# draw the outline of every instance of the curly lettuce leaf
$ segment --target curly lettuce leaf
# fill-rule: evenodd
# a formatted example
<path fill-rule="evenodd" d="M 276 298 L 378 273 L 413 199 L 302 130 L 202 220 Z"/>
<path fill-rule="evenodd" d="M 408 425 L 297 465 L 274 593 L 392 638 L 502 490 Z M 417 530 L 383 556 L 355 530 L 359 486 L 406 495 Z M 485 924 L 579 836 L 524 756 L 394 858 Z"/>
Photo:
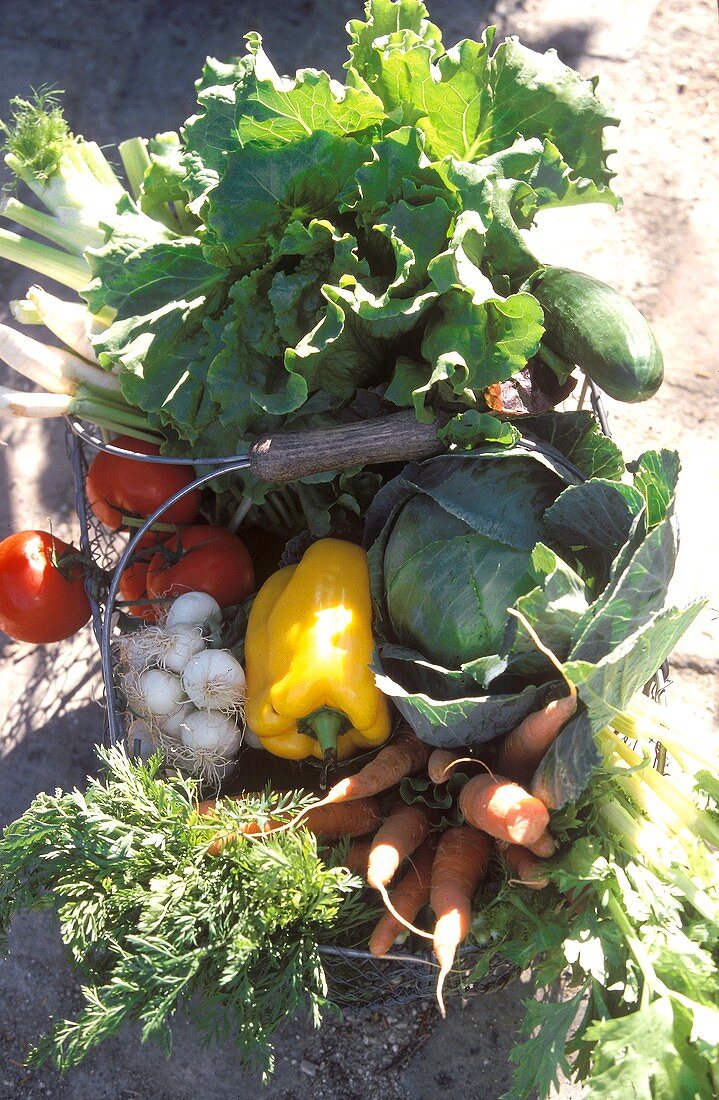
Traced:
<path fill-rule="evenodd" d="M 596 95 L 596 80 L 586 79 L 561 62 L 554 50 L 540 54 L 509 38 L 491 54 L 495 28 L 489 28 L 479 43 L 468 39 L 442 53 L 438 31 L 427 20 L 423 3 L 392 4 L 387 0 L 378 0 L 367 5 L 367 22 L 352 21 L 348 27 L 351 36 L 349 74 L 364 82 L 382 99 L 387 114 L 405 124 L 417 124 L 424 130 L 430 151 L 437 161 L 448 155 L 469 163 L 507 148 L 517 137 L 550 139 L 562 164 L 563 187 L 570 187 L 567 171 L 576 177 L 575 199 L 583 191 L 583 178 L 594 184 L 595 193 L 606 187 L 613 175 L 606 166 L 605 128 L 618 122 Z"/>
<path fill-rule="evenodd" d="M 604 154 L 602 130 L 612 121 L 587 82 L 553 58 L 506 43 L 496 49 L 492 28 L 477 42 L 466 40 L 447 51 L 421 0 L 369 0 L 364 18 L 349 23 L 350 51 L 345 86 L 311 68 L 284 79 L 271 65 L 258 34 L 247 35 L 247 53 L 225 64 L 209 58 L 196 86 L 198 107 L 176 138 L 156 142 L 137 207 L 126 199 L 107 228 L 107 242 L 90 257 L 94 278 L 87 297 L 93 309 L 113 308 L 116 322 L 97 342 L 103 363 L 119 365 L 122 390 L 159 425 L 198 454 L 237 452 L 257 433 L 342 419 L 365 387 L 401 407 L 414 407 L 419 418 L 485 409 L 487 389 L 522 377 L 530 396 L 534 382 L 530 364 L 542 334 L 542 309 L 521 284 L 538 266 L 522 235 L 542 207 L 585 201 L 612 201 L 607 174 L 596 167 Z M 334 497 L 316 501 L 306 485 L 299 506 L 318 529 L 336 505 L 354 512 L 359 501 L 331 475 Z"/>
<path fill-rule="evenodd" d="M 603 140 L 606 127 L 618 125 L 618 120 L 596 95 L 597 80 L 584 78 L 561 61 L 554 49 L 541 54 L 524 46 L 514 37 L 499 45 L 492 59 L 491 79 L 493 96 L 491 130 L 488 153 L 506 148 L 517 134 L 527 138 L 550 138 L 566 163 L 576 172 L 600 185 L 607 185 L 615 175 L 606 167 L 607 153 Z"/>
<path fill-rule="evenodd" d="M 320 131 L 297 141 L 272 148 L 251 144 L 227 153 L 224 175 L 208 196 L 207 224 L 222 242 L 231 262 L 245 272 L 267 259 L 270 236 L 279 237 L 294 219 L 322 218 L 333 210 L 340 194 L 359 167 L 370 157 L 369 148 L 351 138 L 340 137 Z"/>
<path fill-rule="evenodd" d="M 493 442 L 513 447 L 520 439 L 520 434 L 517 428 L 509 423 L 487 413 L 481 413 L 474 409 L 470 409 L 451 418 L 447 424 L 437 430 L 437 437 L 448 447 L 454 447 L 458 449 L 471 450 L 479 443 Z"/>
<path fill-rule="evenodd" d="M 488 147 L 488 130 L 491 126 L 492 92 L 489 76 L 490 70 L 490 52 L 494 38 L 494 28 L 489 28 L 480 41 L 463 40 L 440 57 L 436 65 L 439 81 L 431 71 L 423 80 L 420 93 L 423 113 L 418 123 L 426 136 L 428 147 L 437 161 L 449 156 L 464 161 L 473 161 Z"/>
<path fill-rule="evenodd" d="M 234 123 L 237 89 L 253 70 L 256 62 L 256 54 L 251 52 L 245 57 L 226 64 L 208 57 L 197 85 L 199 112 L 187 120 L 181 132 L 185 150 L 184 157 L 185 172 L 183 186 L 188 195 L 190 210 L 200 215 L 207 195 L 216 185 L 224 168 L 226 157 L 230 150 L 240 148 Z"/>
<path fill-rule="evenodd" d="M 453 191 L 437 167 L 428 165 L 422 132 L 415 127 L 405 126 L 389 132 L 383 140 L 373 143 L 370 160 L 356 171 L 354 180 L 340 206 L 341 211 L 351 210 L 363 226 L 370 229 L 376 224 L 383 221 L 383 217 L 393 204 L 403 200 L 414 207 L 440 198 L 453 207 Z"/>
<path fill-rule="evenodd" d="M 431 374 L 419 392 L 424 393 L 427 403 L 435 393 L 451 400 L 470 393 L 474 402 L 491 383 L 507 379 L 524 367 L 537 350 L 543 333 L 543 314 L 538 302 L 529 294 L 519 293 L 506 298 L 491 296 L 477 302 L 471 289 L 451 289 L 439 299 L 440 316 L 428 325 L 422 345 L 422 354 L 432 366 Z"/>
<path fill-rule="evenodd" d="M 304 69 L 298 71 L 295 79 L 259 79 L 255 71 L 243 80 L 236 100 L 235 123 L 240 145 L 256 142 L 267 148 L 298 141 L 320 131 L 335 135 L 360 135 L 373 130 L 384 120 L 384 110 L 381 100 L 366 88 L 344 87 L 323 71 Z"/>
<path fill-rule="evenodd" d="M 428 47 L 433 57 L 439 55 L 443 51 L 441 30 L 428 19 L 429 12 L 422 0 L 367 0 L 365 7 L 365 21 L 354 19 L 348 23 L 350 61 L 346 63 L 349 78 L 358 76 L 371 85 L 377 70 L 375 43 L 379 40 L 388 39 L 408 32 Z"/>

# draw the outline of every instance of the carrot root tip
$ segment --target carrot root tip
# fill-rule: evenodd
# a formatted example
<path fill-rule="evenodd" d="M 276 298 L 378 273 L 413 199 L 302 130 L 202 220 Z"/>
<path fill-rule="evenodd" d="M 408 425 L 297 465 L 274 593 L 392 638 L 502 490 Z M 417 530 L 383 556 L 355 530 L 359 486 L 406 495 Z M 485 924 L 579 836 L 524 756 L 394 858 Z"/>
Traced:
<path fill-rule="evenodd" d="M 386 907 L 394 918 L 410 931 L 421 937 L 431 940 L 433 940 L 433 935 L 418 928 L 402 916 L 393 905 L 386 888 L 383 884 L 378 884 L 374 886 L 379 892 Z"/>
<path fill-rule="evenodd" d="M 442 1018 L 446 1020 L 446 1009 L 444 1001 L 443 990 L 445 980 L 451 968 L 451 962 L 445 964 L 440 971 L 437 982 L 436 991 L 436 998 L 439 1010 Z"/>

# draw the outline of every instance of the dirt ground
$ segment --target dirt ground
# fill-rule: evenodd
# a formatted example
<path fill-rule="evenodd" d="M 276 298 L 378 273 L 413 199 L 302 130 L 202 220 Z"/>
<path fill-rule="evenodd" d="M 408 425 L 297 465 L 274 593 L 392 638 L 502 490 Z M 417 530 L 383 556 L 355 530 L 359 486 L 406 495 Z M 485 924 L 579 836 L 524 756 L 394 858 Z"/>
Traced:
<path fill-rule="evenodd" d="M 556 47 L 561 57 L 587 75 L 600 74 L 600 89 L 621 118 L 613 164 L 624 206 L 619 214 L 583 207 L 549 216 L 533 233 L 540 258 L 587 270 L 631 295 L 650 317 L 665 354 L 668 378 L 658 396 L 646 405 L 610 407 L 612 431 L 631 457 L 649 446 L 678 447 L 685 467 L 679 503 L 684 546 L 674 592 L 679 600 L 705 593 L 710 604 L 671 659 L 671 704 L 688 736 L 698 738 L 719 726 L 719 590 L 715 579 L 719 540 L 715 503 L 719 486 L 717 335 L 719 228 L 719 154 L 716 8 L 712 0 L 435 0 L 429 5 L 448 42 L 478 34 L 489 21 L 535 48 Z M 360 13 L 360 0 L 287 0 L 282 4 L 133 0 L 52 0 L 28 6 L 0 0 L 0 118 L 10 97 L 47 82 L 66 90 L 66 111 L 74 129 L 104 144 L 175 128 L 193 111 L 193 82 L 207 53 L 222 57 L 240 51 L 243 33 L 259 28 L 277 68 L 325 67 L 338 76 L 343 58 L 342 24 Z M 429 1003 L 330 1021 L 317 1033 L 301 1020 L 286 1025 L 278 1039 L 278 1070 L 264 1094 L 277 1100 L 433 1100 L 496 1100 L 509 1085 L 508 1055 L 531 987 L 521 980 L 505 990 L 452 1008 L 444 1024 Z M 220 1100 L 255 1097 L 260 1091 L 258 1080 L 243 1073 L 232 1048 L 202 1049 L 190 1025 L 179 1024 L 171 1060 L 140 1044 L 134 1031 L 123 1032 L 62 1080 L 49 1070 L 30 1072 L 21 1065 L 29 1044 L 45 1027 L 49 1015 L 72 1015 L 79 1006 L 79 990 L 65 969 L 57 929 L 42 915 L 15 921 L 9 958 L 0 965 L 0 1100 L 166 1100 L 191 1100 L 199 1086 Z M 0 825 L 18 816 L 38 791 L 79 785 L 94 768 L 92 744 L 101 735 L 101 690 L 96 650 L 88 628 L 73 642 L 38 650 L 0 638 Z M 61 537 L 77 537 L 72 487 L 62 430 L 58 424 L 14 424 L 0 422 L 0 535 L 50 522 Z M 7 320 L 6 302 L 21 295 L 33 277 L 0 263 L 0 319 Z M 579 1096 L 577 1088 L 564 1084 L 559 1095 L 567 1100 Z"/>

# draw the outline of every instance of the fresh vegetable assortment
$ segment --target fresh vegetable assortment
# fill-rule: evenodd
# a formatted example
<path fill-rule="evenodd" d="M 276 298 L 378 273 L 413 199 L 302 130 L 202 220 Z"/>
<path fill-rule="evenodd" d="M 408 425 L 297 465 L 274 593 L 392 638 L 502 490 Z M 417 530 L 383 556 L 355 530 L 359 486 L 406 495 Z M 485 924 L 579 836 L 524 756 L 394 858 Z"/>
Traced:
<path fill-rule="evenodd" d="M 0 334 L 0 355 L 47 393 L 2 392 L 0 404 L 16 415 L 69 415 L 105 429 L 117 449 L 96 454 L 84 487 L 96 522 L 129 536 L 172 495 L 193 485 L 192 458 L 243 454 L 257 436 L 362 422 L 399 410 L 431 427 L 434 457 L 408 462 L 354 462 L 280 484 L 241 471 L 185 493 L 139 541 L 120 581 L 113 670 L 127 720 L 125 745 L 98 752 L 105 772 L 85 793 L 42 795 L 0 838 L 0 927 L 20 908 L 55 905 L 72 958 L 85 973 L 85 1006 L 75 1022 L 60 1021 L 32 1056 L 68 1068 L 127 1020 L 167 1043 L 172 1015 L 198 993 L 208 1034 L 233 1035 L 250 1065 L 272 1070 L 271 1032 L 289 1011 L 308 1005 L 316 1020 L 334 996 L 332 946 L 363 948 L 382 959 L 403 935 L 434 953 L 441 1012 L 459 950 L 464 984 L 485 978 L 497 960 L 532 970 L 540 990 L 565 979 L 564 999 L 530 1001 L 511 1097 L 548 1096 L 561 1069 L 598 1097 L 714 1097 L 719 1089 L 719 786 L 719 746 L 680 734 L 644 689 L 703 605 L 674 606 L 668 596 L 678 547 L 674 505 L 680 462 L 672 450 L 648 451 L 629 465 L 588 412 L 559 410 L 579 367 L 605 392 L 623 401 L 648 400 L 662 383 L 663 360 L 647 322 L 622 295 L 582 273 L 542 265 L 522 234 L 546 208 L 588 202 L 616 204 L 604 130 L 616 121 L 587 81 L 556 58 L 486 34 L 446 49 L 421 0 L 368 0 L 364 20 L 352 19 L 344 84 L 315 69 L 280 78 L 253 33 L 244 58 L 207 62 L 197 85 L 198 110 L 179 132 L 119 146 L 127 186 L 95 143 L 73 136 L 52 93 L 12 101 L 6 162 L 48 212 L 11 198 L 2 213 L 50 242 L 46 245 L 0 229 L 0 253 L 79 293 L 71 303 L 32 286 L 13 310 L 20 324 L 45 325 L 65 347 L 58 350 L 7 327 Z M 108 579 L 40 531 L 0 543 L 0 626 L 19 641 L 66 638 L 90 616 L 83 575 L 101 587 Z M 24 542 L 35 537 L 47 585 L 35 585 Z M 672 762 L 669 776 L 652 767 L 657 743 Z M 163 466 L 160 455 L 186 456 L 187 465 Z M 350 1003 L 372 1001 L 373 990 L 358 988 Z"/>

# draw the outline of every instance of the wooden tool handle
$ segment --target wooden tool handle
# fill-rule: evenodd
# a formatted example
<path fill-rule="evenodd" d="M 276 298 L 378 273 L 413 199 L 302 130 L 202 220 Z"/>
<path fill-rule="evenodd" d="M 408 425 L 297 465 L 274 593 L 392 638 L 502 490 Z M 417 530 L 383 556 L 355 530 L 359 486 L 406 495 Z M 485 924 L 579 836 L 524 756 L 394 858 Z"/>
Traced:
<path fill-rule="evenodd" d="M 429 457 L 442 452 L 443 448 L 436 435 L 436 425 L 418 422 L 413 411 L 409 410 L 382 417 L 327 429 L 269 435 L 256 440 L 250 449 L 250 469 L 259 479 L 272 483 L 285 482 L 318 473 L 344 469 L 354 466 L 394 462 L 402 462 Z"/>

